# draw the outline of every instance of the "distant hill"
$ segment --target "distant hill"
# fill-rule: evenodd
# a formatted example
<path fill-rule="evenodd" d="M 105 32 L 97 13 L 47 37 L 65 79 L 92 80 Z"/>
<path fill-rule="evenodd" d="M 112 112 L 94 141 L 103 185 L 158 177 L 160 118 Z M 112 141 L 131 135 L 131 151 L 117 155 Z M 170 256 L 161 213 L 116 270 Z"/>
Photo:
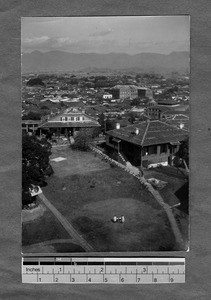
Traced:
<path fill-rule="evenodd" d="M 47 72 L 61 72 L 90 70 L 88 71 L 99 69 L 122 70 L 133 69 L 142 72 L 154 72 L 163 74 L 167 73 L 176 72 L 183 73 L 189 70 L 189 52 L 173 52 L 168 55 L 153 53 L 142 53 L 134 55 L 130 55 L 123 53 L 111 53 L 107 54 L 87 53 L 78 53 L 80 54 L 58 51 L 52 51 L 44 53 L 37 51 L 29 53 L 24 53 L 22 56 L 22 73 Z"/>

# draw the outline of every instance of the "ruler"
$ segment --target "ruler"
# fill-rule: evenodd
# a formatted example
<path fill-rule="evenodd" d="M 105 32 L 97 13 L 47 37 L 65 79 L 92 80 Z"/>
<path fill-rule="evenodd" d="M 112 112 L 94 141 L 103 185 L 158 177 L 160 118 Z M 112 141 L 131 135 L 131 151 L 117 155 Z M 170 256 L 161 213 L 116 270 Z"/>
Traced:
<path fill-rule="evenodd" d="M 91 257 L 89 258 L 80 257 L 76 258 L 70 257 L 27 257 L 22 259 L 22 283 L 54 283 L 83 284 L 148 284 L 171 283 L 185 283 L 185 258 L 153 257 L 131 258 L 122 257 L 112 258 Z"/>

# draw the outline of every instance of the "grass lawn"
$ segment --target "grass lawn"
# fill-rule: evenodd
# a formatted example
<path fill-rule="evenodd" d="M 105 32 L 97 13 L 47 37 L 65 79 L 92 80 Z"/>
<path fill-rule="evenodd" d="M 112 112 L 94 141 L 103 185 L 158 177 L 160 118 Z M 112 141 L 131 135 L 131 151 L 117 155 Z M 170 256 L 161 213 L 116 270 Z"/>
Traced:
<path fill-rule="evenodd" d="M 56 148 L 52 148 L 52 154 L 51 159 L 58 157 L 63 157 L 68 159 L 57 163 L 55 162 L 51 162 L 53 168 L 55 172 L 57 177 L 62 178 L 69 175 L 86 174 L 86 173 L 108 169 L 111 167 L 106 163 L 101 160 L 91 153 L 90 152 L 74 151 L 69 148 L 65 147 L 54 147 Z"/>
<path fill-rule="evenodd" d="M 29 252 L 43 252 L 47 253 L 52 252 L 61 252 L 65 249 L 70 249 L 67 251 L 73 251 L 80 252 L 84 250 L 79 246 L 69 242 L 62 245 L 62 249 L 57 243 L 51 243 L 51 241 L 56 240 L 62 239 L 62 240 L 66 239 L 70 241 L 72 239 L 62 226 L 48 209 L 46 209 L 43 215 L 39 217 L 34 220 L 25 222 L 22 223 L 22 250 L 24 253 Z M 39 244 L 43 242 L 43 245 Z M 44 204 L 39 204 L 42 205 Z"/>
<path fill-rule="evenodd" d="M 108 164 L 90 152 L 86 152 L 74 151 L 68 148 L 62 148 L 58 149 L 54 148 L 52 158 L 60 156 L 68 158 L 66 160 L 58 163 L 52 162 L 52 166 L 55 172 L 53 176 L 48 179 L 48 186 L 44 187 L 43 191 L 45 195 L 51 202 L 87 241 L 93 246 L 96 251 L 143 251 L 174 250 L 175 241 L 166 214 L 149 192 L 143 188 L 137 179 L 117 167 L 113 168 Z M 124 215 L 126 220 L 124 224 L 118 223 L 112 223 L 111 219 L 114 215 L 119 216 Z"/>
<path fill-rule="evenodd" d="M 49 240 L 63 238 L 61 239 L 66 239 L 70 238 L 69 234 L 65 231 L 63 227 L 49 210 L 46 210 L 43 215 L 35 220 L 23 223 L 22 228 L 23 234 L 22 238 L 22 242 L 23 246 L 27 246 L 33 244 L 43 242 Z"/>

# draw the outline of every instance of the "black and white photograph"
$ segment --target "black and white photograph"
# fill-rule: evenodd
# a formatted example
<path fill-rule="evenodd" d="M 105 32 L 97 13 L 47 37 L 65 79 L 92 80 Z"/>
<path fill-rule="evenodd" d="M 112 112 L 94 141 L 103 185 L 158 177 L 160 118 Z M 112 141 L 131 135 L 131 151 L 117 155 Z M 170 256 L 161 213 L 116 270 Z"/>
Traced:
<path fill-rule="evenodd" d="M 22 109 L 21 113 L 22 133 L 22 253 L 36 254 L 75 253 L 130 253 L 150 251 L 189 251 L 190 242 L 189 197 L 189 144 L 190 122 L 190 19 L 188 15 L 161 16 L 22 17 L 21 22 L 21 93 Z"/>

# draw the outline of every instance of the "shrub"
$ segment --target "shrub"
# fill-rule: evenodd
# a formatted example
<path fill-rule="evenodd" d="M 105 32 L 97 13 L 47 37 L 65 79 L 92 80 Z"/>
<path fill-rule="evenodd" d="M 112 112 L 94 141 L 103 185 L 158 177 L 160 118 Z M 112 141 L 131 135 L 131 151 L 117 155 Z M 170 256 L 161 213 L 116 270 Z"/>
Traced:
<path fill-rule="evenodd" d="M 73 149 L 76 149 L 84 151 L 88 151 L 89 149 L 89 145 L 92 140 L 92 136 L 90 130 L 86 129 L 81 129 L 77 134 L 74 139 L 74 144 L 72 146 Z"/>

